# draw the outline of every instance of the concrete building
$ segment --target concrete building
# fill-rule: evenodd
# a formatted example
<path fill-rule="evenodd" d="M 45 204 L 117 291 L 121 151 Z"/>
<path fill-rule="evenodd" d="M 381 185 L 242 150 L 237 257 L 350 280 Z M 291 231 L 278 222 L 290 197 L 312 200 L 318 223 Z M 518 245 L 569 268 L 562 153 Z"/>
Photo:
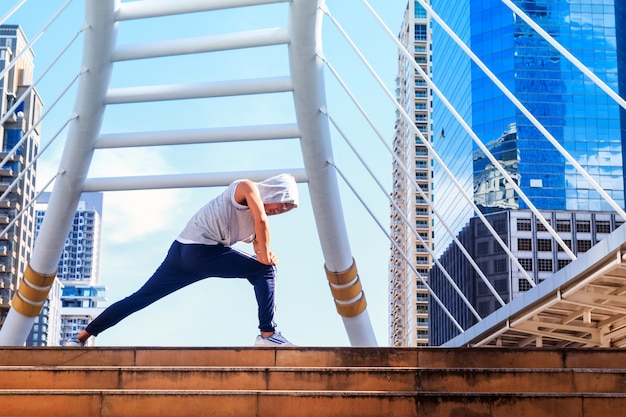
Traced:
<path fill-rule="evenodd" d="M 49 322 L 56 320 L 59 324 L 57 333 L 50 333 L 46 338 L 50 345 L 63 345 L 65 341 L 84 329 L 89 322 L 101 312 L 102 308 L 98 307 L 98 303 L 105 301 L 106 288 L 99 285 L 99 270 L 103 193 L 83 193 L 75 213 L 72 227 L 67 237 L 59 265 L 57 276 L 57 281 L 63 286 L 58 296 L 61 306 L 59 319 L 48 317 Z M 36 225 L 36 231 L 38 232 L 44 217 L 51 193 L 42 193 L 37 200 Z M 29 337 L 29 341 L 34 338 L 41 340 L 44 336 L 35 337 L 36 331 L 35 326 Z M 42 311 L 38 321 L 45 320 L 45 311 Z M 51 292 L 49 300 L 55 299 Z"/>
<path fill-rule="evenodd" d="M 35 209 L 33 204 L 36 193 L 36 163 L 31 163 L 38 152 L 40 136 L 39 120 L 42 112 L 42 102 L 32 84 L 33 80 L 34 54 L 19 26 L 3 25 L 0 29 L 0 73 L 4 75 L 0 79 L 0 136 L 2 140 L 0 176 L 0 327 L 10 309 L 10 301 L 17 289 L 18 283 L 26 267 L 33 246 Z"/>
<path fill-rule="evenodd" d="M 453 8 L 444 0 L 431 0 L 432 7 L 491 70 L 620 207 L 624 207 L 624 145 L 626 137 L 624 110 L 503 3 L 496 0 L 467 0 L 456 2 Z M 460 49 L 437 23 L 433 23 L 433 80 L 507 172 L 540 211 L 574 254 L 584 252 L 621 224 L 609 204 Z M 535 284 L 567 265 L 570 259 L 511 186 L 438 99 L 433 97 L 433 125 L 435 149 L 482 212 L 488 215 L 489 220 Z M 624 24 L 625 14 L 623 2 L 604 0 L 600 3 L 577 0 L 515 2 L 521 9 L 577 57 L 613 90 L 624 92 L 626 77 Z M 468 204 L 459 204 L 460 192 L 436 163 L 434 169 L 435 209 L 472 253 L 481 270 L 506 303 L 530 288 L 530 284 L 499 246 Z M 497 309 L 495 299 L 477 279 L 475 271 L 460 258 L 458 249 L 440 223 L 434 223 L 434 237 L 436 256 L 463 290 L 482 317 Z M 434 290 L 461 324 L 466 326 L 475 320 L 454 294 L 437 267 L 433 267 L 429 278 Z M 436 303 L 430 303 L 431 344 L 439 345 L 459 333 Z"/>
<path fill-rule="evenodd" d="M 427 281 L 432 259 L 427 248 L 431 245 L 432 229 L 431 211 L 427 202 L 430 198 L 431 188 L 431 166 L 429 151 L 411 126 L 398 111 L 393 142 L 395 156 L 393 164 L 393 199 L 395 204 L 391 208 L 391 235 L 396 245 L 392 245 L 389 267 L 389 327 L 389 346 L 424 346 L 428 344 L 428 291 L 419 277 Z M 431 98 L 429 87 L 420 73 L 413 69 L 405 55 L 400 52 L 398 61 L 397 98 L 426 140 L 431 140 L 430 118 Z M 405 13 L 399 39 L 425 73 L 430 75 L 430 27 L 426 10 L 416 2 L 410 0 Z"/>

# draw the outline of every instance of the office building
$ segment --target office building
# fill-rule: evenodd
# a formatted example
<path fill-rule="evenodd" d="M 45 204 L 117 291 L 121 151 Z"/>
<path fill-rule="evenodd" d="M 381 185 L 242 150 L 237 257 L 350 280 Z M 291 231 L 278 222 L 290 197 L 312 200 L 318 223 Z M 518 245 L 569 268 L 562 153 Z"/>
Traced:
<path fill-rule="evenodd" d="M 101 229 L 103 197 L 102 193 L 83 193 L 80 198 L 71 228 L 66 239 L 65 246 L 58 265 L 57 280 L 62 286 L 58 299 L 61 303 L 60 316 L 56 321 L 60 323 L 58 332 L 45 337 L 49 341 L 49 345 L 63 345 L 65 341 L 82 331 L 91 320 L 101 312 L 102 308 L 98 307 L 98 303 L 106 301 L 105 296 L 106 288 L 99 285 L 99 272 Z M 36 233 L 40 229 L 51 193 L 42 193 L 37 200 L 36 223 Z M 55 319 L 51 316 L 46 318 L 43 311 L 37 321 L 47 320 L 52 323 Z M 37 334 L 34 327 L 28 341 Z M 45 336 L 41 335 L 36 339 L 41 340 Z M 49 300 L 54 299 L 51 294 Z"/>
<path fill-rule="evenodd" d="M 624 171 L 623 148 L 626 137 L 624 110 L 503 3 L 498 0 L 467 0 L 455 2 L 454 7 L 444 0 L 431 0 L 432 7 L 568 152 L 602 187 L 619 206 L 624 207 Z M 494 156 L 575 254 L 584 252 L 621 224 L 624 219 L 616 218 L 611 207 L 574 167 L 504 95 L 437 24 L 432 22 L 433 80 Z M 570 259 L 501 174 L 479 149 L 438 98 L 433 97 L 434 148 L 482 212 L 486 214 L 533 282 L 538 283 L 566 265 Z M 622 2 L 610 0 L 595 2 L 576 0 L 537 1 L 514 2 L 529 16 L 615 91 L 625 92 L 624 32 L 625 8 Z M 530 283 L 506 255 L 467 204 L 459 204 L 461 194 L 439 165 L 434 165 L 435 208 L 455 234 L 468 245 L 480 268 L 506 303 L 530 287 Z M 498 307 L 471 267 L 464 266 L 457 247 L 439 221 L 434 226 L 435 254 L 462 287 L 482 317 Z M 440 270 L 434 266 L 429 277 L 437 295 L 451 303 L 449 309 L 466 327 L 474 321 L 444 281 Z M 435 303 L 431 303 L 431 342 L 437 346 L 459 333 Z"/>
<path fill-rule="evenodd" d="M 393 202 L 390 215 L 392 244 L 389 268 L 389 346 L 424 346 L 428 344 L 428 290 L 419 277 L 426 282 L 431 263 L 431 257 L 427 248 L 431 246 L 431 211 L 427 202 L 430 198 L 431 186 L 431 165 L 428 149 L 408 121 L 398 111 L 392 148 L 395 155 L 393 166 Z M 398 62 L 397 99 L 426 140 L 431 140 L 430 127 L 430 90 L 422 75 L 412 66 L 409 59 L 400 51 Z M 428 17 L 424 8 L 414 1 L 409 1 L 398 38 L 426 75 L 430 73 L 430 33 Z"/>
<path fill-rule="evenodd" d="M 40 136 L 39 120 L 42 112 L 42 102 L 33 86 L 33 51 L 27 47 L 28 43 L 20 27 L 12 25 L 2 25 L 0 29 L 0 74 L 3 74 L 0 83 L 0 136 L 2 140 L 0 175 L 0 326 L 2 325 L 10 308 L 10 304 L 31 253 L 34 239 L 34 219 L 35 209 L 33 204 L 36 193 L 36 165 L 33 161 L 38 151 Z"/>

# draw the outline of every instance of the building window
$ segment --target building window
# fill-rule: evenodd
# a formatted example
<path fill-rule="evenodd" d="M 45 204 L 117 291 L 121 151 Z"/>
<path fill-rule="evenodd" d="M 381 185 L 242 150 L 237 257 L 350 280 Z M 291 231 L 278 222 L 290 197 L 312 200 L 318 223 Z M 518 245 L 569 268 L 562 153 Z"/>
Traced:
<path fill-rule="evenodd" d="M 531 289 L 532 287 L 532 286 L 528 281 L 527 279 L 522 279 L 524 278 L 520 279 L 519 278 L 518 283 L 519 291 L 527 291 Z"/>
<path fill-rule="evenodd" d="M 491 291 L 488 286 L 483 283 L 484 282 L 479 282 L 478 285 L 478 295 L 481 296 L 490 295 L 491 293 Z"/>
<path fill-rule="evenodd" d="M 531 220 L 529 219 L 517 219 L 517 231 L 531 231 Z"/>
<path fill-rule="evenodd" d="M 493 284 L 495 289 L 499 294 L 503 294 L 508 292 L 508 280 L 506 279 L 496 279 Z"/>
<path fill-rule="evenodd" d="M 544 224 L 539 221 L 538 220 L 536 224 L 537 230 L 538 231 L 547 231 L 547 229 L 544 225 Z M 546 219 L 547 224 L 550 225 L 551 225 L 551 221 L 548 219 Z"/>
<path fill-rule="evenodd" d="M 500 259 L 496 259 L 493 264 L 494 266 L 494 273 L 500 273 L 507 272 L 507 258 L 504 258 Z"/>
<path fill-rule="evenodd" d="M 579 220 L 577 221 L 576 222 L 576 231 L 580 233 L 589 233 L 591 232 L 591 228 L 590 221 L 586 220 Z"/>
<path fill-rule="evenodd" d="M 578 253 L 582 253 L 588 251 L 591 247 L 591 241 L 589 240 L 579 240 L 578 239 L 577 244 Z"/>
<path fill-rule="evenodd" d="M 489 243 L 488 241 L 484 241 L 482 242 L 478 242 L 477 245 L 477 253 L 479 256 L 488 254 L 489 252 Z"/>
<path fill-rule="evenodd" d="M 538 271 L 543 272 L 552 272 L 553 268 L 553 264 L 552 259 L 538 259 Z"/>
<path fill-rule="evenodd" d="M 416 220 L 416 228 L 424 229 L 428 229 L 428 221 L 426 220 Z"/>
<path fill-rule="evenodd" d="M 547 252 L 551 252 L 552 250 L 552 240 L 550 239 L 537 239 L 537 249 L 538 251 Z"/>
<path fill-rule="evenodd" d="M 494 246 L 493 253 L 496 254 L 500 253 L 504 253 L 505 251 L 503 247 L 500 243 L 496 242 L 494 242 Z"/>
<path fill-rule="evenodd" d="M 596 232 L 599 233 L 609 233 L 611 232 L 610 223 L 609 221 L 596 221 Z"/>
<path fill-rule="evenodd" d="M 572 249 L 572 241 L 569 239 L 563 239 L 563 241 L 570 250 Z M 557 245 L 557 249 L 559 252 L 563 252 L 564 250 L 561 246 L 560 244 Z"/>
<path fill-rule="evenodd" d="M 571 224 L 570 220 L 564 219 L 558 219 L 556 222 L 556 231 L 559 232 L 571 232 Z"/>
<path fill-rule="evenodd" d="M 563 268 L 569 264 L 570 262 L 571 264 L 571 260 L 567 259 L 559 259 L 557 260 L 557 264 L 558 270 L 559 270 Z"/>
<path fill-rule="evenodd" d="M 427 41 L 427 25 L 421 24 L 416 24 L 415 27 L 415 41 Z"/>
<path fill-rule="evenodd" d="M 414 10 L 415 18 L 427 18 L 426 11 L 422 5 L 416 2 L 415 3 L 415 8 Z"/>
<path fill-rule="evenodd" d="M 492 225 L 495 230 L 499 233 L 505 233 L 507 230 L 508 224 L 505 218 L 497 218 L 493 221 Z"/>
<path fill-rule="evenodd" d="M 533 269 L 533 260 L 530 258 L 520 258 L 518 260 L 521 266 L 527 271 L 532 271 Z"/>
<path fill-rule="evenodd" d="M 488 301 L 478 302 L 478 312 L 480 316 L 484 317 L 491 313 L 491 302 Z"/>
<path fill-rule="evenodd" d="M 518 250 L 521 251 L 531 251 L 532 249 L 532 240 L 530 239 L 524 238 L 520 238 L 517 240 L 518 246 Z"/>

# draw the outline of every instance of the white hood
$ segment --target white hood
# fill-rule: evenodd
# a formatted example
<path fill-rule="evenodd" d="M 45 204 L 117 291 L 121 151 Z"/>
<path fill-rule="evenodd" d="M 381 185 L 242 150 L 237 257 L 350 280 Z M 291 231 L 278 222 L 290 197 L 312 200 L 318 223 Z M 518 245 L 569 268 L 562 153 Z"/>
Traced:
<path fill-rule="evenodd" d="M 280 174 L 257 183 L 258 188 L 260 193 L 261 199 L 264 204 L 275 203 L 291 203 L 298 207 L 298 191 L 296 182 L 293 176 L 289 174 Z"/>

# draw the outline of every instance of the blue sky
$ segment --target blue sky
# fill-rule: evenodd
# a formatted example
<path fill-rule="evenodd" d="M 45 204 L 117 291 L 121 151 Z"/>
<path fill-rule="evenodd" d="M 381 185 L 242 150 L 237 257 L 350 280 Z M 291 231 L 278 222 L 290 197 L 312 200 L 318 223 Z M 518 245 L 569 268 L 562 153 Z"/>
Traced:
<path fill-rule="evenodd" d="M 100 280 L 108 289 L 108 301 L 113 302 L 135 291 L 159 265 L 171 243 L 193 213 L 223 188 L 110 192 L 104 195 Z M 98 337 L 97 345 L 177 346 L 244 346 L 252 344 L 257 333 L 256 305 L 252 288 L 245 280 L 208 279 L 184 289 L 131 316 Z M 314 346 L 345 346 L 350 345 L 341 318 L 336 312 L 324 272 L 324 262 L 306 184 L 300 184 L 301 206 L 295 211 L 271 218 L 273 250 L 280 258 L 277 292 L 277 319 L 279 330 L 295 344 Z M 97 151 L 92 163 L 89 177 L 101 177 L 302 167 L 298 141 L 275 142 L 166 147 Z M 284 95 L 111 106 L 107 107 L 102 133 L 291 122 L 294 118 L 291 95 Z M 111 87 L 198 82 L 288 75 L 286 49 L 277 47 L 266 50 L 248 50 L 115 64 Z M 379 346 L 388 345 L 387 265 L 390 247 L 386 236 L 349 188 L 340 180 L 341 197 L 350 243 L 368 301 L 368 310 Z M 120 25 L 119 44 L 135 43 L 286 25 L 287 6 L 283 4 L 124 23 Z M 375 124 L 390 144 L 394 129 L 395 108 L 327 17 L 324 23 L 324 54 L 366 109 Z M 395 88 L 397 56 L 395 44 L 383 32 L 360 1 L 327 0 L 328 8 L 358 45 L 392 92 Z M 390 189 L 391 156 L 328 71 L 326 75 L 328 110 L 380 180 Z M 389 201 L 346 145 L 337 131 L 331 128 L 335 161 L 385 228 L 389 227 Z M 67 42 L 78 32 L 83 19 L 83 1 L 74 0 L 35 44 L 36 80 Z M 80 69 L 82 41 L 80 37 L 36 87 L 45 104 L 52 103 Z M 31 40 L 66 1 L 31 0 L 5 23 L 20 25 Z M 73 87 L 43 122 L 42 144 L 46 144 L 73 112 L 74 91 Z M 395 34 L 402 23 L 406 0 L 370 0 L 371 4 Z M 57 171 L 66 130 L 40 160 L 38 182 L 43 185 Z M 11 6 L 0 6 L 1 17 Z"/>

